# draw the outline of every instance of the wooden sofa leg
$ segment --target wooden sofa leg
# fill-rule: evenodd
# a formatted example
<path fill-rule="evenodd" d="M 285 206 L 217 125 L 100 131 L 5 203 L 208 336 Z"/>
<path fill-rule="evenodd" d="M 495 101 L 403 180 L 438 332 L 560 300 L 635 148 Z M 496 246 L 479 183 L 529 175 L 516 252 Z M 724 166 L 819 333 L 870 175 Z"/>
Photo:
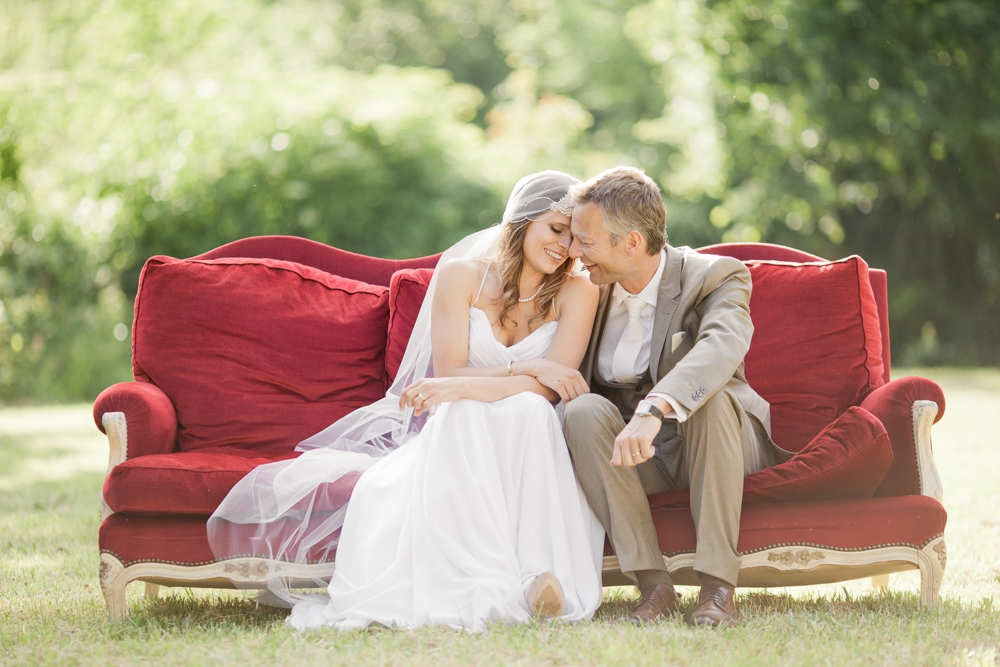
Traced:
<path fill-rule="evenodd" d="M 115 621 L 124 619 L 126 615 L 125 588 L 128 582 L 123 563 L 115 557 L 107 553 L 102 553 L 100 557 L 99 574 L 100 583 L 105 600 L 109 616 Z"/>
<path fill-rule="evenodd" d="M 144 597 L 148 599 L 154 599 L 159 597 L 160 585 L 146 582 L 145 585 Z"/>
<path fill-rule="evenodd" d="M 921 574 L 921 604 L 926 607 L 930 607 L 936 604 L 947 561 L 946 545 L 943 537 L 938 537 L 927 544 L 918 554 L 918 563 Z"/>
<path fill-rule="evenodd" d="M 889 587 L 889 575 L 885 574 L 871 577 L 872 588 L 881 591 L 888 591 Z"/>

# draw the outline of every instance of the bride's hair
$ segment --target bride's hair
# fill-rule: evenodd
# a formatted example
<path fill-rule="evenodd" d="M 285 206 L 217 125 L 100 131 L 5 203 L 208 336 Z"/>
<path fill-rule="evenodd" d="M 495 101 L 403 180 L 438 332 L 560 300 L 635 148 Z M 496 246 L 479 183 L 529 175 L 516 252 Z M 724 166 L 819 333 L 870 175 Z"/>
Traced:
<path fill-rule="evenodd" d="M 520 295 L 520 278 L 524 265 L 523 245 L 528 226 L 532 223 L 532 218 L 515 222 L 507 223 L 499 238 L 496 263 L 502 292 L 498 300 L 501 305 L 499 321 L 502 328 L 509 322 L 516 326 L 509 314 L 518 306 Z M 576 260 L 569 257 L 552 273 L 544 276 L 540 290 L 535 298 L 535 315 L 529 319 L 529 326 L 537 321 L 545 318 L 550 310 L 557 294 L 569 275 L 569 269 Z"/>

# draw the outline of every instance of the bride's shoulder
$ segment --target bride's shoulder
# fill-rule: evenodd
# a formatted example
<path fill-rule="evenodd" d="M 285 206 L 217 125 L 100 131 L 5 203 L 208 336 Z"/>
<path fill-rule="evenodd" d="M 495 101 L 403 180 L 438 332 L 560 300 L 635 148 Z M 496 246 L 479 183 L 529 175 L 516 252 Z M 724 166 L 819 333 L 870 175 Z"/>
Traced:
<path fill-rule="evenodd" d="M 596 304 L 599 297 L 599 287 L 591 282 L 588 276 L 584 274 L 571 274 L 563 284 L 557 296 L 557 300 L 564 302 L 575 302 L 592 303 Z"/>
<path fill-rule="evenodd" d="M 585 294 L 597 294 L 600 288 L 592 282 L 587 274 L 574 273 L 569 275 L 567 279 L 564 283 L 561 291 L 569 290 Z"/>
<path fill-rule="evenodd" d="M 490 262 L 481 258 L 454 258 L 442 263 L 436 269 L 437 290 L 440 298 L 450 301 L 472 301 L 474 296 L 483 280 Z"/>
<path fill-rule="evenodd" d="M 437 267 L 439 281 L 446 280 L 452 284 L 456 282 L 472 284 L 482 279 L 490 263 L 486 258 L 454 258 L 444 262 Z"/>

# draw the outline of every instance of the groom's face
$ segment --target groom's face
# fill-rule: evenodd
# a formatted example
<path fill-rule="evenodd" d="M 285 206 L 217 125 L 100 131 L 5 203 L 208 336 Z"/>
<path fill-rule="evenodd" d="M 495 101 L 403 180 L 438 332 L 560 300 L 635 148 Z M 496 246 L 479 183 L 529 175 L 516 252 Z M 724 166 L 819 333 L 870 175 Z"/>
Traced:
<path fill-rule="evenodd" d="M 599 285 L 619 282 L 627 273 L 629 258 L 622 241 L 616 246 L 612 246 L 610 236 L 604 227 L 603 215 L 598 205 L 591 203 L 584 203 L 574 208 L 571 224 L 573 239 L 569 252 L 571 257 L 578 258 L 588 271 L 592 282 Z"/>

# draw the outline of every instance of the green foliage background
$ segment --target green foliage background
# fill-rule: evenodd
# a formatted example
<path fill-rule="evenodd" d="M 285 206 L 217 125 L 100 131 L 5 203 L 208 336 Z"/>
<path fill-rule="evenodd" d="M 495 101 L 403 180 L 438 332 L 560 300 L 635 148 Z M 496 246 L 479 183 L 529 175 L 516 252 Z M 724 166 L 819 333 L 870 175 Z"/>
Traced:
<path fill-rule="evenodd" d="M 906 363 L 999 364 L 1000 352 L 1000 7 L 990 0 L 907 1 L 731 0 L 425 0 L 264 1 L 0 0 L 0 402 L 85 400 L 129 374 L 130 307 L 143 261 L 153 253 L 187 257 L 250 234 L 296 234 L 366 254 L 402 257 L 435 253 L 466 233 L 498 221 L 506 194 L 519 176 L 541 168 L 560 168 L 584 177 L 618 163 L 639 165 L 658 181 L 666 194 L 671 242 L 696 246 L 720 241 L 757 240 L 786 244 L 830 258 L 856 253 L 889 272 L 894 358 Z"/>

